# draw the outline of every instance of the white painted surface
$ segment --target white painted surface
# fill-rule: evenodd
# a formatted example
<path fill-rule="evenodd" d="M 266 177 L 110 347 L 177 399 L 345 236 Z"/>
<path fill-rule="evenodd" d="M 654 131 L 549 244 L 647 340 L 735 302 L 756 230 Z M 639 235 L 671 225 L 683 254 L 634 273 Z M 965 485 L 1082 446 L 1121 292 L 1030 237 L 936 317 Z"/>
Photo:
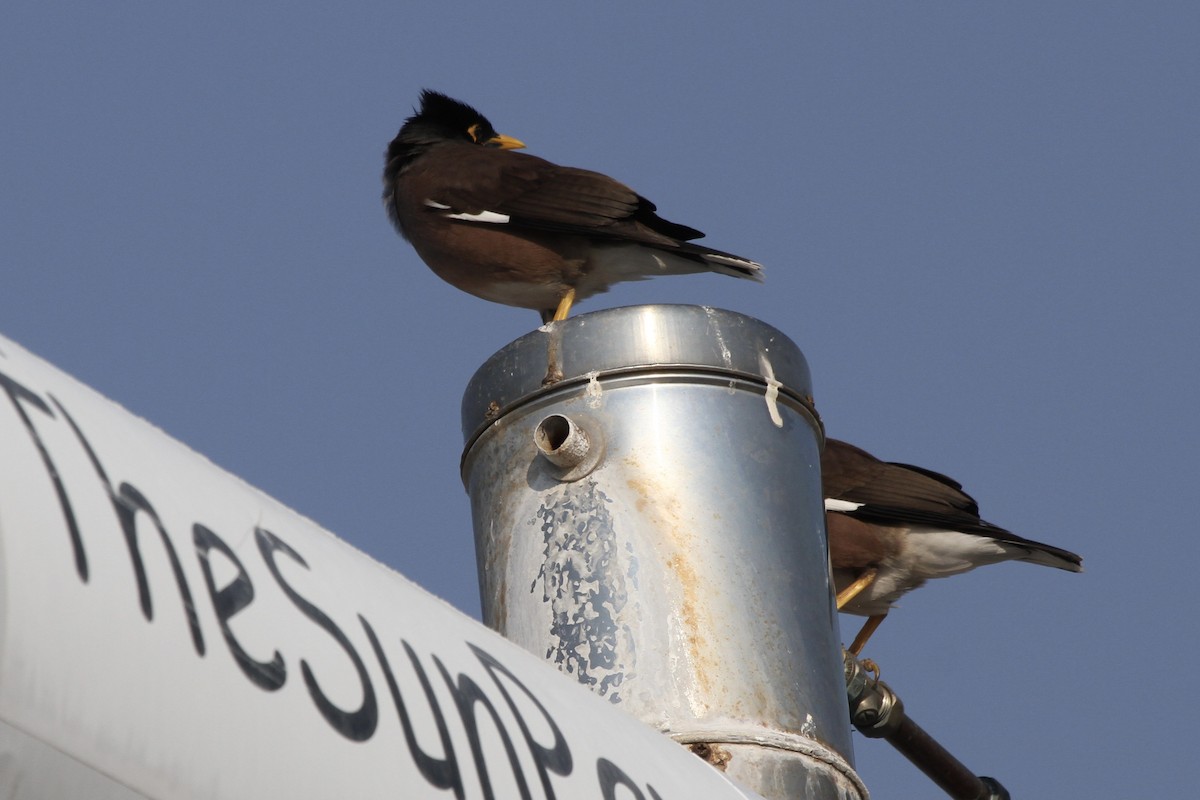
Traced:
<path fill-rule="evenodd" d="M 753 798 L 673 742 L 632 719 L 428 593 L 7 340 L 0 338 L 0 737 L 0 797 L 68 796 L 177 798 L 308 797 L 450 797 L 481 798 L 488 782 L 498 798 L 575 798 Z M 138 571 L 145 577 L 148 616 L 139 597 Z M 70 787 L 29 794 L 32 788 L 56 786 L 66 776 Z M 406 710 L 399 711 L 388 684 L 393 681 Z"/>

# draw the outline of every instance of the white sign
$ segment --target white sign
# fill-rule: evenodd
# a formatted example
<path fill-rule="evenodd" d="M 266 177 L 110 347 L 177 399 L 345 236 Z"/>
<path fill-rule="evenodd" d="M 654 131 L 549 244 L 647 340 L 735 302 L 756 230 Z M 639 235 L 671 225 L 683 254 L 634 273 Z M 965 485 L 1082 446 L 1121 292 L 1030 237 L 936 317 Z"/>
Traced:
<path fill-rule="evenodd" d="M 574 798 L 636 800 L 754 797 L 669 739 L 637 722 L 433 596 L 17 346 L 0 337 L 0 797 L 211 798 Z"/>

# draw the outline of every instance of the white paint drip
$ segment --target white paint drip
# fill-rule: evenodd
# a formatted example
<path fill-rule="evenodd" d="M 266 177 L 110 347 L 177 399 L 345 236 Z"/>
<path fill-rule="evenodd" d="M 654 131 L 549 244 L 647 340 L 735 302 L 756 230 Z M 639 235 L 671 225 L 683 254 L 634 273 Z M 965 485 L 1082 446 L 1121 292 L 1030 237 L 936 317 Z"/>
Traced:
<path fill-rule="evenodd" d="M 704 311 L 709 320 L 710 326 L 713 332 L 720 350 L 723 363 L 726 369 L 732 369 L 732 356 L 719 323 L 715 318 L 715 312 L 713 308 L 705 306 Z"/>
<path fill-rule="evenodd" d="M 779 388 L 783 385 L 775 378 L 773 368 L 765 353 L 759 353 L 760 368 L 767 385 L 765 399 L 771 420 L 777 427 L 783 428 L 783 422 L 778 407 Z"/>
<path fill-rule="evenodd" d="M 599 408 L 603 404 L 602 388 L 598 378 L 598 373 L 594 371 L 585 374 L 588 379 L 588 384 L 584 392 L 585 402 L 588 408 L 595 409 Z"/>

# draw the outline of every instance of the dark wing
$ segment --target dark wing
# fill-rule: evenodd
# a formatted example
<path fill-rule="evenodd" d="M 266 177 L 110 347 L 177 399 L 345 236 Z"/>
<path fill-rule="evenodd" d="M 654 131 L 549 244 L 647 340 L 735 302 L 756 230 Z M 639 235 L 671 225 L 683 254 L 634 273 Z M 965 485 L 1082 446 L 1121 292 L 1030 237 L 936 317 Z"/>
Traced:
<path fill-rule="evenodd" d="M 883 462 L 861 449 L 842 441 L 829 439 L 822 455 L 823 492 L 825 497 L 861 505 L 850 513 L 857 518 L 884 524 L 900 525 L 919 524 L 972 532 L 987 532 L 989 536 L 1006 532 L 980 519 L 976 502 L 957 482 L 942 474 L 897 463 Z"/>
<path fill-rule="evenodd" d="M 940 473 L 903 464 L 881 461 L 860 448 L 840 440 L 827 439 L 821 459 L 824 496 L 849 502 L 920 509 L 930 512 L 953 512 L 978 519 L 978 506 L 975 500 L 963 490 L 961 484 Z"/>
<path fill-rule="evenodd" d="M 1078 569 L 1082 559 L 1076 554 L 1054 546 L 1028 539 L 981 519 L 976 501 L 964 491 L 959 483 L 941 473 L 905 464 L 881 461 L 865 451 L 840 440 L 827 439 L 822 458 L 823 494 L 827 498 L 860 504 L 858 508 L 842 512 L 856 519 L 883 525 L 917 525 L 980 535 L 1043 553 L 1067 563 L 1052 565 L 1067 569 Z"/>
<path fill-rule="evenodd" d="M 704 235 L 700 231 L 659 218 L 654 205 L 623 184 L 600 173 L 557 165 L 524 153 L 453 144 L 430 149 L 417 170 L 440 177 L 436 186 L 414 174 L 415 181 L 427 184 L 428 200 L 451 207 L 447 212 L 475 214 L 490 212 L 508 217 L 510 226 L 611 238 L 671 248 Z"/>

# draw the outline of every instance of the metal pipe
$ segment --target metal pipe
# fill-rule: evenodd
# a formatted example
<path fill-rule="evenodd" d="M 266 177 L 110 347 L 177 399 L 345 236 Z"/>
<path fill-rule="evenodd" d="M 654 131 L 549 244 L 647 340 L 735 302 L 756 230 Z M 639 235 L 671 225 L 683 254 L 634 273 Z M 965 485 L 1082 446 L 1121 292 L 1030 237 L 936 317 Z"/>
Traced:
<path fill-rule="evenodd" d="M 1011 800 L 1008 791 L 993 778 L 975 775 L 906 714 L 901 700 L 889 686 L 869 673 L 854 656 L 847 651 L 844 655 L 844 667 L 852 723 L 861 734 L 870 738 L 883 738 L 923 772 L 954 800 Z"/>
<path fill-rule="evenodd" d="M 823 525 L 819 470 L 820 426 L 812 407 L 809 369 L 799 349 L 773 327 L 733 312 L 690 306 L 644 306 L 595 312 L 548 325 L 507 345 L 479 369 L 465 392 L 463 477 L 472 503 L 484 621 L 630 714 L 662 731 L 766 798 L 865 798 L 867 793 L 854 771 Z"/>

